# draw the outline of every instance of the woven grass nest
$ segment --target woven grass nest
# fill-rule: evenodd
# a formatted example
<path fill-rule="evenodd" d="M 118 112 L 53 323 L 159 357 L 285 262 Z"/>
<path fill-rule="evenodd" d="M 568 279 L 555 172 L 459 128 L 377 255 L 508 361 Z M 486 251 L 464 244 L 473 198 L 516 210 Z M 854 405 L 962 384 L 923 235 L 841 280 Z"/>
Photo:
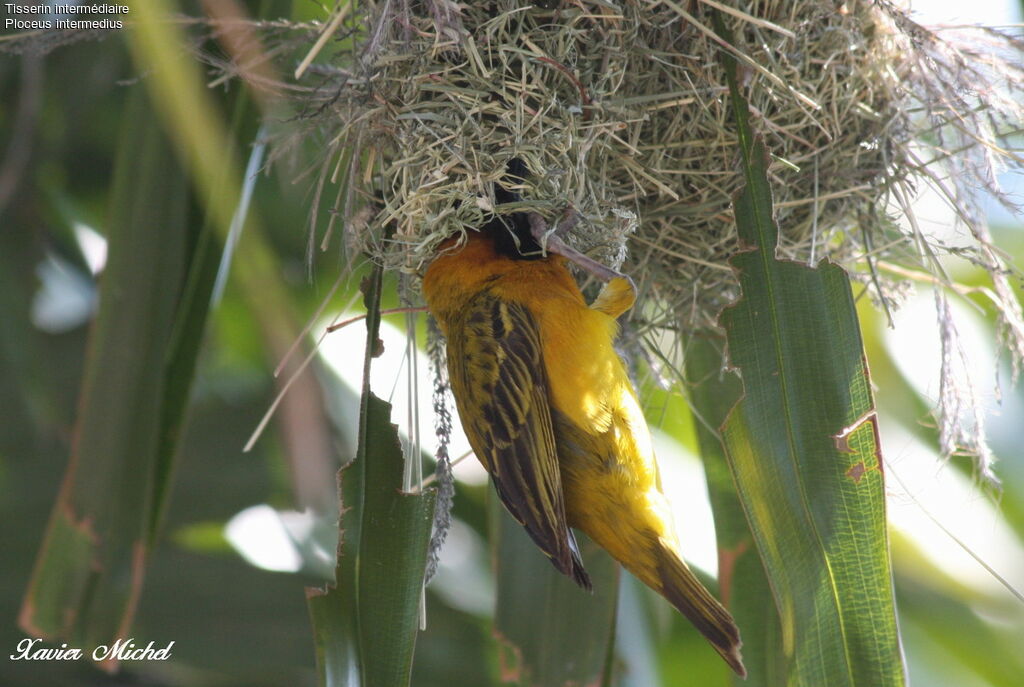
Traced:
<path fill-rule="evenodd" d="M 947 298 L 980 295 L 997 313 L 1000 344 L 1008 351 L 1015 383 L 1024 358 L 1024 319 L 1012 285 L 1021 276 L 992 242 L 979 202 L 986 193 L 1017 209 L 997 184 L 1000 171 L 1024 162 L 1016 146 L 1024 120 L 1024 40 L 1003 31 L 982 27 L 924 28 L 895 0 L 563 0 L 463 2 L 448 0 L 338 0 L 323 22 L 249 21 L 230 14 L 183 20 L 198 32 L 190 52 L 211 67 L 213 84 L 240 77 L 262 95 L 277 94 L 299 115 L 268 118 L 273 164 L 313 142 L 315 179 L 308 245 L 328 247 L 340 232 L 350 265 L 363 255 L 401 274 L 405 300 L 416 300 L 416 280 L 445 238 L 480 227 L 492 212 L 537 211 L 551 221 L 571 206 L 582 217 L 567 239 L 596 259 L 631 274 L 641 295 L 623 327 L 625 348 L 677 365 L 688 337 L 714 331 L 720 309 L 740 295 L 729 260 L 738 247 L 730 202 L 740 182 L 735 132 L 720 53 L 727 50 L 738 59 L 752 123 L 774 159 L 769 172 L 780 231 L 779 256 L 812 264 L 826 257 L 847 267 L 872 299 L 887 310 L 898 305 L 913 280 L 933 286 L 943 349 L 942 386 L 936 411 L 943 454 L 964 451 L 981 455 L 982 474 L 991 475 L 974 388 L 953 383 L 959 342 Z M 913 213 L 914 198 L 924 190 L 939 195 L 958 215 L 958 231 L 941 236 L 922 230 Z M 0 53 L 42 53 L 68 43 L 98 38 L 86 31 L 28 33 L 0 43 Z M 524 161 L 530 172 L 520 202 L 494 208 L 494 189 L 513 157 Z M 992 286 L 963 286 L 949 279 L 950 263 L 961 259 L 988 271 Z M 712 30 L 712 12 L 721 13 L 732 37 L 727 43 Z M 208 39 L 234 46 L 235 56 L 208 49 Z M 273 76 L 296 66 L 294 81 Z"/>
<path fill-rule="evenodd" d="M 1009 280 L 1013 273 L 993 246 L 977 203 L 979 189 L 1001 196 L 995 174 L 1020 160 L 1005 139 L 1020 130 L 1021 45 L 1013 36 L 985 28 L 940 34 L 922 28 L 902 9 L 884 0 L 573 0 L 528 3 L 379 0 L 341 5 L 323 25 L 308 26 L 302 82 L 313 86 L 302 118 L 325 142 L 313 217 L 328 215 L 328 237 L 340 219 L 349 257 L 361 255 L 408 275 L 420 275 L 444 238 L 480 227 L 491 212 L 536 211 L 553 220 L 571 205 L 583 218 L 568 237 L 579 249 L 634 276 L 641 298 L 625 328 L 632 338 L 678 349 L 689 335 L 714 330 L 720 307 L 738 297 L 737 281 L 728 260 L 738 247 L 730 202 L 740 182 L 736 139 L 720 51 L 737 56 L 754 127 L 768 145 L 780 235 L 779 256 L 813 264 L 825 257 L 849 267 L 875 301 L 889 308 L 905 293 L 908 275 L 937 285 L 940 319 L 949 282 L 941 258 L 952 255 L 984 266 L 992 276 L 991 299 L 1000 315 L 1001 337 L 1016 365 L 1024 358 L 1024 325 Z M 923 233 L 912 218 L 912 198 L 928 185 L 955 207 L 964 229 L 954 245 Z M 494 208 L 494 187 L 513 157 L 525 161 L 530 173 L 519 203 Z M 972 430 L 961 427 L 950 434 L 944 450 L 980 449 Z M 733 39 L 725 43 L 711 28 L 715 10 L 726 20 Z M 284 140 L 308 136 L 309 130 L 289 124 Z"/>
<path fill-rule="evenodd" d="M 969 191 L 994 187 L 999 158 L 1011 160 L 999 138 L 1018 123 L 1020 112 L 1007 94 L 1021 83 L 1022 69 L 990 45 L 1012 46 L 1012 39 L 988 30 L 982 47 L 955 46 L 916 25 L 900 10 L 887 2 L 810 0 L 704 1 L 582 0 L 530 4 L 504 1 L 461 4 L 436 0 L 420 2 L 367 2 L 330 28 L 335 50 L 317 72 L 320 82 L 308 110 L 325 136 L 324 178 L 338 186 L 333 210 L 342 218 L 350 254 L 366 253 L 389 268 L 419 273 L 445 237 L 479 227 L 494 208 L 494 186 L 514 156 L 525 161 L 531 173 L 522 204 L 498 208 L 498 212 L 531 209 L 553 219 L 571 205 L 585 218 L 569 237 L 584 251 L 633 275 L 644 298 L 633 323 L 686 333 L 712 328 L 721 305 L 736 297 L 736 282 L 727 260 L 737 247 L 730 202 L 739 182 L 736 141 L 719 52 L 727 49 L 739 58 L 756 130 L 764 137 L 775 162 L 770 170 L 781 234 L 779 255 L 812 263 L 824 257 L 849 265 L 869 255 L 919 267 L 950 249 L 897 227 L 890 209 L 908 205 L 915 181 L 940 184 L 974 235 L 956 250 L 1002 274 L 1006 268 L 990 250 Z M 721 10 L 734 36 L 731 46 L 714 35 L 708 12 Z M 899 294 L 891 278 L 875 274 L 872 296 L 883 301 Z"/>

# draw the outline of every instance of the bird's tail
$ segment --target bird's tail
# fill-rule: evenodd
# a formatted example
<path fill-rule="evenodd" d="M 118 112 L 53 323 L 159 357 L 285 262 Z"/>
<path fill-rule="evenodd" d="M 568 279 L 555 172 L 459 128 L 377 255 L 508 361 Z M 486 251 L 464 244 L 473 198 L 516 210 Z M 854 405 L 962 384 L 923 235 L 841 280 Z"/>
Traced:
<path fill-rule="evenodd" d="M 699 630 L 733 670 L 742 677 L 747 677 L 740 652 L 741 642 L 738 628 L 731 615 L 723 606 L 703 585 L 680 557 L 673 533 L 660 522 L 644 521 L 631 521 L 628 517 L 621 520 L 618 528 L 591 528 L 591 536 L 639 580 L 662 595 Z"/>
<path fill-rule="evenodd" d="M 662 539 L 657 553 L 658 561 L 656 573 L 658 579 L 642 580 L 660 593 L 687 618 L 699 630 L 734 671 L 742 677 L 747 677 L 740 652 L 741 642 L 738 629 L 731 615 L 722 605 L 702 584 L 675 551 L 675 546 L 666 545 Z"/>

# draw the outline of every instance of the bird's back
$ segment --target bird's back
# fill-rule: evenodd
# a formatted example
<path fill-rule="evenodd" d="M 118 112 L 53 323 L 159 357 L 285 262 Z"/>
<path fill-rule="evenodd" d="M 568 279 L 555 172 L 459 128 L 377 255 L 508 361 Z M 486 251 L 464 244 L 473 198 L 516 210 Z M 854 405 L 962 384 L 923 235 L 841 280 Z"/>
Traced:
<path fill-rule="evenodd" d="M 582 530 L 646 584 L 661 593 L 700 629 L 737 673 L 745 674 L 739 655 L 739 633 L 728 613 L 692 574 L 681 557 L 667 501 L 661 491 L 649 430 L 624 366 L 613 347 L 617 327 L 614 317 L 621 309 L 588 306 L 561 256 L 530 260 L 518 260 L 498 253 L 487 236 L 472 234 L 463 250 L 437 257 L 424 278 L 424 293 L 446 336 L 466 337 L 466 331 L 452 331 L 452 327 L 464 327 L 464 315 L 481 293 L 522 313 L 536 329 L 547 402 L 543 411 L 549 413 L 564 508 L 564 521 Z M 562 570 L 584 580 L 582 569 L 558 563 L 549 546 L 534 534 L 534 538 Z M 531 462 L 531 455 L 516 455 L 512 460 Z M 490 447 L 473 445 L 477 453 Z M 464 396 L 459 412 L 467 405 Z"/>
<path fill-rule="evenodd" d="M 505 302 L 521 305 L 531 314 L 538 327 L 548 385 L 547 393 L 553 418 L 569 522 L 587 531 L 620 525 L 591 517 L 609 496 L 624 509 L 636 511 L 639 518 L 651 512 L 649 500 L 662 500 L 648 427 L 624 367 L 612 344 L 618 327 L 613 317 L 588 306 L 563 259 L 557 256 L 531 261 L 512 260 L 493 251 L 485 237 L 472 235 L 463 250 L 438 257 L 427 272 L 423 291 L 444 329 L 477 293 L 484 289 Z M 672 538 L 670 519 L 660 517 L 644 525 Z"/>

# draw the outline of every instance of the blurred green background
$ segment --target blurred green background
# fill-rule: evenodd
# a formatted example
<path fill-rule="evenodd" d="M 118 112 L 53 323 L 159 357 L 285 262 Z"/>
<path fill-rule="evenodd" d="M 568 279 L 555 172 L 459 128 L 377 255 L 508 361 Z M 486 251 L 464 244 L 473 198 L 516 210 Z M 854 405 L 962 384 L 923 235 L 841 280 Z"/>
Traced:
<path fill-rule="evenodd" d="M 78 394 L 103 265 L 117 146 L 126 126 L 126 103 L 146 87 L 119 34 L 62 46 L 46 56 L 0 54 L 0 534 L 4 546 L 0 600 L 0 685 L 312 685 L 315 680 L 313 647 L 303 588 L 318 581 L 315 556 L 294 551 L 290 538 L 320 543 L 310 518 L 288 512 L 330 501 L 333 471 L 352 455 L 355 427 L 353 378 L 362 344 L 359 324 L 332 338 L 250 453 L 241 450 L 281 385 L 272 374 L 284 350 L 330 294 L 344 258 L 333 248 L 307 263 L 307 224 L 313 186 L 308 177 L 293 183 L 314 157 L 247 179 L 253 190 L 251 214 L 259 224 L 248 228 L 242 242 L 261 240 L 271 249 L 273 284 L 232 277 L 211 314 L 196 377 L 164 528 L 151 560 L 132 636 L 162 646 L 174 640 L 173 661 L 130 664 L 114 677 L 99 672 L 87 661 L 34 663 L 7 659 L 24 635 L 15 620 L 71 448 Z M 1024 390 L 1010 388 L 1007 365 L 996 358 L 994 313 L 960 303 L 966 353 L 983 399 L 1004 492 L 993 496 L 975 483 L 969 458 L 939 462 L 928 417 L 937 392 L 937 336 L 929 287 L 922 284 L 889 328 L 865 298 L 860 305 L 883 431 L 900 620 L 912 683 L 931 686 L 1018 685 L 1024 680 L 1024 608 L 982 563 L 1020 589 L 1024 586 L 1024 452 L 1021 448 Z M 491 628 L 493 581 L 486 542 L 488 489 L 479 469 L 460 464 L 453 527 L 438 576 L 427 592 L 427 630 L 418 638 L 414 686 L 500 684 L 502 670 Z M 728 684 L 726 669 L 694 630 L 647 590 L 624 575 L 616 653 L 624 686 Z M 652 392 L 648 408 L 651 423 L 663 429 L 658 445 L 669 495 L 679 505 L 682 535 L 691 561 L 714 574 L 714 540 L 691 419 L 683 402 Z M 395 316 L 385 345 L 396 355 L 378 363 L 377 393 L 402 406 L 405 381 L 400 345 L 405 316 Z M 1024 264 L 1024 233 L 1018 220 L 999 214 L 992 229 L 1017 266 Z M 239 85 L 235 83 L 209 91 L 226 123 Z M 357 291 L 354 276 L 329 299 L 328 314 L 343 309 Z M 255 132 L 237 126 L 239 162 L 251 156 Z M 323 16 L 316 3 L 296 2 L 297 18 Z M 191 194 L 187 221 L 201 223 L 205 207 Z M 920 208 L 939 225 L 950 220 L 924 198 Z M 953 273 L 962 284 L 981 284 L 984 272 Z M 420 362 L 421 394 L 429 388 L 425 362 Z M 993 393 L 997 367 L 1003 388 L 1000 404 Z M 432 421 L 426 404 L 420 421 L 427 435 Z M 198 16 L 202 9 L 184 2 L 183 11 Z M 262 3 L 250 2 L 250 13 L 262 12 Z M 393 419 L 406 427 L 404 410 Z"/>

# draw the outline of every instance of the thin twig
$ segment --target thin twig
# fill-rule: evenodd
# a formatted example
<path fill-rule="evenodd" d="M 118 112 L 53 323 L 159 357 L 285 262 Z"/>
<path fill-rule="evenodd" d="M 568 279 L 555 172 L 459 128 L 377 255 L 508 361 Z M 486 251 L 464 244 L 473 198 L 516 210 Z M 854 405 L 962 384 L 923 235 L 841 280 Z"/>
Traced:
<path fill-rule="evenodd" d="M 325 28 L 309 52 L 296 69 L 294 76 L 296 80 L 300 79 L 306 70 L 322 49 L 331 36 L 336 32 L 342 21 L 347 15 L 353 6 L 351 0 L 341 7 Z"/>
<path fill-rule="evenodd" d="M 404 307 L 388 309 L 384 309 L 380 311 L 380 315 L 385 315 L 415 312 L 425 312 L 429 309 L 423 306 L 417 307 Z M 351 324 L 366 318 L 366 313 L 349 318 L 339 323 L 333 324 L 326 329 L 326 333 L 332 333 Z"/>
<path fill-rule="evenodd" d="M 470 456 L 474 455 L 472 448 L 458 457 L 451 461 L 450 465 L 453 467 L 461 462 Z M 421 491 L 435 482 L 437 478 L 436 472 L 423 479 Z"/>

